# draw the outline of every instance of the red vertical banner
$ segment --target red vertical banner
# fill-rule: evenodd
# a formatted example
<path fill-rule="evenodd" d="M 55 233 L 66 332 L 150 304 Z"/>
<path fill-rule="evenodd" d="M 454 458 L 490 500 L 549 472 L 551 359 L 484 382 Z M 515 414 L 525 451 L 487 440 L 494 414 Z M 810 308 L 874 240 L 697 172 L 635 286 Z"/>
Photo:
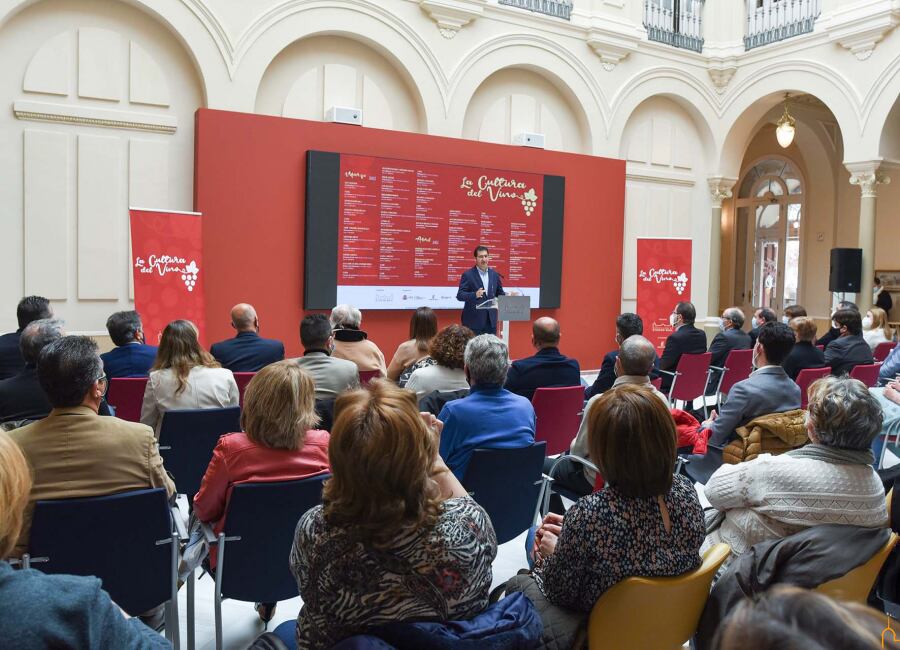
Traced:
<path fill-rule="evenodd" d="M 204 339 L 205 317 L 202 247 L 201 214 L 197 213 L 148 210 L 131 208 L 130 213 L 132 248 L 131 264 L 133 272 L 135 308 L 141 315 L 147 344 L 157 345 L 163 329 L 171 320 L 184 319 L 192 321 L 199 329 L 201 343 Z"/>
<path fill-rule="evenodd" d="M 637 238 L 637 313 L 643 319 L 644 334 L 661 352 L 666 339 L 673 330 L 669 318 L 678 302 L 691 300 L 691 266 L 692 242 L 688 239 Z"/>

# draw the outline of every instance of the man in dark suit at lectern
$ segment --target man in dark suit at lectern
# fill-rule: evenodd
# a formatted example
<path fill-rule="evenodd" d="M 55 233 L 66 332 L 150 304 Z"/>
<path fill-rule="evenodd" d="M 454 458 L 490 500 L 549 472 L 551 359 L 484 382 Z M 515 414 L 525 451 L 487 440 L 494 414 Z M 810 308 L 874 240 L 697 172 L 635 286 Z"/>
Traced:
<path fill-rule="evenodd" d="M 457 296 L 457 300 L 465 303 L 461 319 L 462 324 L 472 330 L 476 335 L 483 334 L 497 334 L 497 309 L 476 309 L 476 305 L 501 295 L 505 295 L 500 276 L 494 269 L 489 267 L 489 251 L 487 247 L 480 245 L 473 252 L 476 262 L 474 266 L 463 273 L 460 279 Z"/>

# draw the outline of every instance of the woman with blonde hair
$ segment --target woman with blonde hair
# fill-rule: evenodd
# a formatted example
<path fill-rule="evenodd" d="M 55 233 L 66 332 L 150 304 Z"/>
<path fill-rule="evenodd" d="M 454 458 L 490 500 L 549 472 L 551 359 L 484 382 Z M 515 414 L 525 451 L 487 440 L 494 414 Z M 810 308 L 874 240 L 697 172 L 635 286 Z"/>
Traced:
<path fill-rule="evenodd" d="M 27 650 L 37 650 L 52 647 L 131 648 L 172 648 L 167 640 L 137 619 L 128 617 L 112 601 L 97 578 L 65 575 L 48 575 L 33 569 L 14 570 L 5 559 L 12 550 L 19 535 L 25 507 L 28 502 L 32 481 L 28 465 L 22 452 L 6 433 L 0 431 L 0 647 Z"/>
<path fill-rule="evenodd" d="M 221 368 L 220 364 L 200 345 L 196 326 L 189 320 L 175 320 L 168 324 L 162 334 L 155 362 L 150 372 L 144 395 L 140 421 L 154 428 L 158 437 L 163 414 L 168 410 L 229 407 L 239 405 L 239 391 L 231 371 Z"/>
<path fill-rule="evenodd" d="M 223 530 L 226 506 L 235 483 L 299 480 L 329 472 L 328 449 L 330 433 L 316 429 L 319 419 L 315 410 L 315 389 L 312 378 L 294 362 L 287 360 L 268 365 L 256 374 L 246 388 L 241 423 L 243 431 L 226 434 L 220 438 L 193 502 L 193 513 L 199 521 L 210 523 L 217 535 Z M 264 621 L 270 620 L 275 608 L 275 603 L 257 604 L 257 610 Z M 211 566 L 215 565 L 215 555 L 211 555 Z M 194 558 L 194 566 L 200 558 Z"/>
<path fill-rule="evenodd" d="M 863 337 L 873 352 L 880 343 L 892 341 L 894 333 L 888 322 L 888 318 L 887 313 L 882 309 L 874 306 L 867 311 L 865 317 L 862 319 Z"/>
<path fill-rule="evenodd" d="M 432 416 L 418 413 L 414 395 L 383 380 L 336 398 L 329 454 L 333 475 L 324 486 L 323 503 L 301 516 L 289 560 L 304 604 L 297 621 L 298 648 L 328 648 L 342 639 L 383 624 L 407 620 L 445 621 L 471 618 L 485 609 L 491 581 L 491 564 L 496 554 L 496 537 L 486 512 L 469 496 L 438 454 L 442 423 Z"/>

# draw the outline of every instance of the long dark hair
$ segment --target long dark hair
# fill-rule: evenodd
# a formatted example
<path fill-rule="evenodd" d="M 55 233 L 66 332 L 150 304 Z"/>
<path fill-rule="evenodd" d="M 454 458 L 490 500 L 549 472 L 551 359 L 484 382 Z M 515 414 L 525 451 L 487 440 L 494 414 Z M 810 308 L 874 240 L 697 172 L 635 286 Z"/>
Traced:
<path fill-rule="evenodd" d="M 220 367 L 219 363 L 213 358 L 211 354 L 200 346 L 196 326 L 189 320 L 174 320 L 167 325 L 162 334 L 155 362 L 151 370 L 172 369 L 175 373 L 178 382 L 176 394 L 182 393 L 187 385 L 187 378 L 192 368 L 198 366 L 214 368 Z"/>
<path fill-rule="evenodd" d="M 427 353 L 431 341 L 437 333 L 437 320 L 436 315 L 432 309 L 428 307 L 419 307 L 412 316 L 410 322 L 410 332 L 409 337 L 416 340 L 417 348 L 420 352 Z"/>

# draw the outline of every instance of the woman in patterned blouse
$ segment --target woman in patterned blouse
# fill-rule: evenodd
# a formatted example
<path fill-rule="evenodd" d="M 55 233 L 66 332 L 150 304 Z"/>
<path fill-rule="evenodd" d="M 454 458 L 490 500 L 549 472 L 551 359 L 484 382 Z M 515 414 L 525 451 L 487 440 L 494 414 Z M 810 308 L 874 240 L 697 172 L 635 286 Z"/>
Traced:
<path fill-rule="evenodd" d="M 485 609 L 492 577 L 491 564 L 496 555 L 496 537 L 487 513 L 471 499 L 437 453 L 442 423 L 431 415 L 419 415 L 414 394 L 384 381 L 373 381 L 367 389 L 344 394 L 336 400 L 329 452 L 333 477 L 324 485 L 323 504 L 304 513 L 298 524 L 290 561 L 304 605 L 298 618 L 297 637 L 299 648 L 329 648 L 340 640 L 384 624 L 407 620 L 445 621 L 471 618 Z"/>
<path fill-rule="evenodd" d="M 676 430 L 670 412 L 652 392 L 642 387 L 627 385 L 605 392 L 589 413 L 589 455 L 607 482 L 602 490 L 582 498 L 568 510 L 564 518 L 550 513 L 537 532 L 534 577 L 543 594 L 554 604 L 588 613 L 600 596 L 616 583 L 630 576 L 674 576 L 696 569 L 701 563 L 699 552 L 705 533 L 703 512 L 691 482 L 681 476 L 672 476 L 676 454 Z"/>

